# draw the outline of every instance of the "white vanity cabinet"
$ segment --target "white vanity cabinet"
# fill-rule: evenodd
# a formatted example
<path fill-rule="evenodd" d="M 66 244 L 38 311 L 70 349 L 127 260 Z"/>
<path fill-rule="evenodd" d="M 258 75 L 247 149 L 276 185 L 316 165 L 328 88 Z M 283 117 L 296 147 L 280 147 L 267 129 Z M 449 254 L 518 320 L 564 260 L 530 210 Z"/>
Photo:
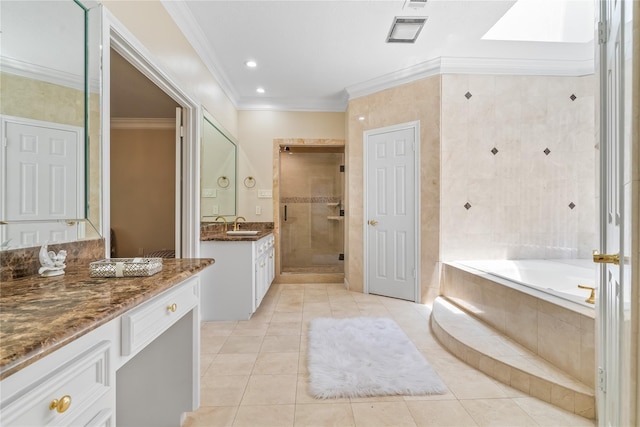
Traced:
<path fill-rule="evenodd" d="M 0 423 L 3 427 L 68 426 L 108 427 L 180 426 L 184 413 L 196 410 L 199 404 L 199 276 L 192 276 L 83 335 L 0 381 Z"/>
<path fill-rule="evenodd" d="M 255 241 L 239 240 L 230 241 L 226 240 L 201 241 L 201 257 L 216 259 L 216 263 L 202 273 L 201 302 L 201 315 L 203 321 L 222 320 L 248 320 L 259 306 L 268 290 L 275 276 L 275 258 L 274 237 L 271 233 Z"/>

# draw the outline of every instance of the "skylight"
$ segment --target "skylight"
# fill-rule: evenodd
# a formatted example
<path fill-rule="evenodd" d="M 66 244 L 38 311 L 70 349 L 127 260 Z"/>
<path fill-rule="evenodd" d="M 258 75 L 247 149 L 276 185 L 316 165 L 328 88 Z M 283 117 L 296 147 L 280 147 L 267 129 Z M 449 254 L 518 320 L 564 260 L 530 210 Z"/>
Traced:
<path fill-rule="evenodd" d="M 589 43 L 594 37 L 594 1 L 590 0 L 517 0 L 514 4 L 481 39 L 486 40 L 546 42 Z"/>

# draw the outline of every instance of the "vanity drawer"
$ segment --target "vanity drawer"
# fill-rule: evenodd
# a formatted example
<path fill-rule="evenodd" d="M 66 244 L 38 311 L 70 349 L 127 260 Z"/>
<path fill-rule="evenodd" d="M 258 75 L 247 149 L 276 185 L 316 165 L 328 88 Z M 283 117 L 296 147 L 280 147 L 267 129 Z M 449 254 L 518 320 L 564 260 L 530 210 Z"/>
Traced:
<path fill-rule="evenodd" d="M 136 353 L 160 335 L 174 323 L 191 310 L 199 302 L 198 285 L 198 278 L 194 277 L 157 297 L 152 301 L 130 311 L 122 316 L 122 345 L 121 352 L 122 356 L 128 356 Z"/>
<path fill-rule="evenodd" d="M 111 343 L 107 341 L 103 341 L 59 367 L 52 367 L 50 374 L 37 379 L 24 388 L 18 393 L 2 402 L 2 426 L 57 426 L 74 425 L 78 418 L 94 417 L 99 411 L 110 410 L 111 398 L 107 397 L 102 399 L 110 389 L 109 378 L 109 354 Z M 70 404 L 65 408 L 64 403 L 58 403 L 64 399 L 70 398 Z"/>

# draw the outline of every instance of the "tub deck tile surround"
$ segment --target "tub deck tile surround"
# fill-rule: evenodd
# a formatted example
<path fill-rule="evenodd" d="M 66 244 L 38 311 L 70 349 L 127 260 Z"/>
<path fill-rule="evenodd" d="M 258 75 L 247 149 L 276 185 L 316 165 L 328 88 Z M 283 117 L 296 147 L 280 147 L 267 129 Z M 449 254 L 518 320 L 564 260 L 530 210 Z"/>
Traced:
<path fill-rule="evenodd" d="M 164 259 L 162 271 L 150 277 L 106 278 L 90 278 L 88 264 L 67 267 L 65 275 L 47 278 L 34 275 L 8 281 L 2 281 L 0 287 L 0 379 L 7 377 L 79 337 L 91 331 L 190 277 L 206 267 L 214 263 L 214 259 Z"/>
<path fill-rule="evenodd" d="M 575 379 L 542 358 L 466 312 L 444 297 L 439 297 L 434 301 L 431 322 L 433 333 L 446 349 L 471 366 L 500 381 L 522 392 L 581 416 L 591 419 L 595 419 L 595 397 L 593 388 L 586 385 Z"/>
<path fill-rule="evenodd" d="M 587 307 L 533 290 L 484 273 L 480 274 L 463 266 L 444 264 L 442 279 L 442 295 L 458 306 L 525 348 L 593 389 L 595 385 L 595 356 L 594 309 Z"/>

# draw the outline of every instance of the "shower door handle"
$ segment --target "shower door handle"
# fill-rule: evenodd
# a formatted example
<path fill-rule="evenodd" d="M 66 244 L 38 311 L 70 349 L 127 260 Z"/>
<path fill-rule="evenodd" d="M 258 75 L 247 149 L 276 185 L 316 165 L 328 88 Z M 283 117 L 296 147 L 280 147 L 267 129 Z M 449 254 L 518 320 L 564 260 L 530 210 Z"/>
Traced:
<path fill-rule="evenodd" d="M 287 221 L 287 205 L 284 205 L 284 221 Z"/>

